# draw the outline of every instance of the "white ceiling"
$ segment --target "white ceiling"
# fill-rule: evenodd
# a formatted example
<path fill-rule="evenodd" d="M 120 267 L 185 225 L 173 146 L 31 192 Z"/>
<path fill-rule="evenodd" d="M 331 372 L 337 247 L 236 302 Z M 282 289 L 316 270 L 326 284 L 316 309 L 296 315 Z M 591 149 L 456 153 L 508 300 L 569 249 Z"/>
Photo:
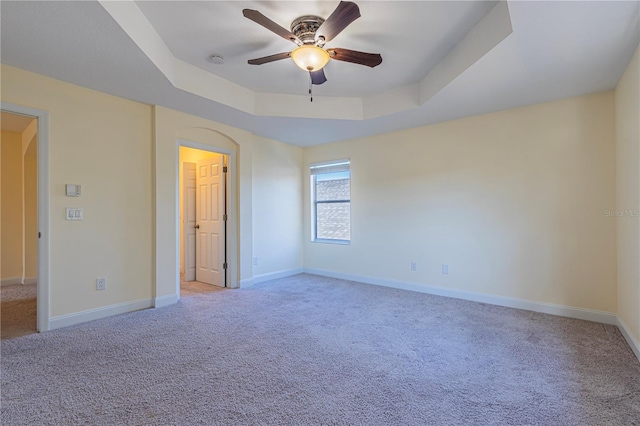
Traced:
<path fill-rule="evenodd" d="M 141 102 L 161 105 L 248 130 L 260 135 L 296 145 L 305 146 L 359 137 L 605 90 L 613 90 L 640 40 L 639 1 L 610 2 L 508 2 L 512 33 L 423 104 L 399 112 L 370 119 L 321 119 L 251 114 L 175 87 L 105 9 L 98 2 L 14 2 L 3 0 L 1 6 L 1 59 L 3 63 Z M 138 2 L 137 3 L 157 34 L 175 57 L 254 92 L 297 94 L 306 92 L 306 76 L 287 60 L 260 66 L 246 65 L 246 59 L 289 50 L 293 45 L 242 16 L 241 10 L 246 7 L 257 9 L 284 27 L 299 15 L 313 13 L 327 17 L 338 1 L 279 2 Z M 331 46 L 381 53 L 384 63 L 376 69 L 345 63 L 329 63 L 326 72 L 329 82 L 314 89 L 319 97 L 346 96 L 360 97 L 413 83 L 424 77 L 494 5 L 480 2 L 358 2 L 362 16 L 331 42 Z M 211 53 L 221 53 L 227 62 L 219 67 L 205 61 Z"/>
<path fill-rule="evenodd" d="M 338 1 L 276 2 L 215 1 L 209 2 L 137 1 L 139 7 L 175 57 L 255 91 L 304 95 L 308 88 L 308 74 L 296 67 L 291 60 L 283 60 L 259 66 L 248 66 L 247 60 L 292 50 L 297 46 L 242 16 L 242 10 L 246 8 L 259 11 L 288 30 L 292 21 L 302 15 L 315 15 L 327 18 L 337 5 Z M 383 64 L 373 69 L 345 62 L 332 61 L 324 68 L 329 83 L 313 87 L 317 96 L 366 96 L 420 81 L 494 6 L 497 2 L 447 2 L 415 1 L 383 2 L 358 1 L 361 16 L 325 46 L 347 48 L 360 51 L 383 54 Z M 225 59 L 224 65 L 211 64 L 207 59 L 211 54 L 221 54 Z"/>

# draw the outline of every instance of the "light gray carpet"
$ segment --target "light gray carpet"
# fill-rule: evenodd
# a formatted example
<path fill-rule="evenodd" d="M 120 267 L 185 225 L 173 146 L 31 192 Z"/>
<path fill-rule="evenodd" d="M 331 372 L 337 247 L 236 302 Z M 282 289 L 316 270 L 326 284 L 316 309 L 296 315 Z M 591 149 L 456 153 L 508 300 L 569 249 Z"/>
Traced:
<path fill-rule="evenodd" d="M 187 425 L 191 424 L 248 425 L 422 425 L 514 424 L 547 425 L 640 425 L 640 365 L 616 327 L 446 298 L 307 275 L 300 275 L 239 290 L 185 291 L 180 304 L 156 310 L 146 310 L 45 333 L 1 341 L 2 423 L 9 425 L 49 424 L 54 425 Z"/>
<path fill-rule="evenodd" d="M 36 284 L 30 284 L 28 285 L 15 285 L 0 287 L 0 335 L 2 339 L 12 338 L 29 334 L 37 333 L 37 308 L 36 304 L 37 290 Z"/>

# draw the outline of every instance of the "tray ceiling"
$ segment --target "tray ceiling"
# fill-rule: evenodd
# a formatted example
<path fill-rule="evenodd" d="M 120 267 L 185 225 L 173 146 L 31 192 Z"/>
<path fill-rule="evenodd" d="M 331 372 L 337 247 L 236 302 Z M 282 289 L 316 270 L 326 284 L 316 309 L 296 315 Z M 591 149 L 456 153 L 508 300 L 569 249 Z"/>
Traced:
<path fill-rule="evenodd" d="M 306 95 L 307 77 L 288 60 L 256 67 L 246 64 L 247 59 L 288 50 L 292 45 L 242 16 L 243 7 L 255 8 L 283 26 L 301 14 L 314 13 L 327 17 L 339 2 L 310 1 L 300 2 L 123 2 L 1 1 L 1 63 L 137 101 L 179 110 L 295 145 L 305 146 L 354 138 L 606 90 L 614 88 L 640 41 L 638 1 L 530 2 L 357 2 L 363 15 L 330 43 L 334 46 L 381 53 L 385 62 L 376 69 L 343 63 L 330 63 L 326 71 L 329 81 L 322 87 L 316 86 L 313 105 Z M 211 53 L 223 54 L 226 63 L 219 67 L 205 61 Z"/>

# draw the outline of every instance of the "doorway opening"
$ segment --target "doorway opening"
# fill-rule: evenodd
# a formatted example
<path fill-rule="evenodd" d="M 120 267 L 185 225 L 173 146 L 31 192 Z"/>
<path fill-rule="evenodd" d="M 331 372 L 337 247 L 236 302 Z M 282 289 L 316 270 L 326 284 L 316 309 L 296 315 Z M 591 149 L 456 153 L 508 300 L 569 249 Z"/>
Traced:
<path fill-rule="evenodd" d="M 179 144 L 179 216 L 180 278 L 179 292 L 180 296 L 217 290 L 228 286 L 227 236 L 228 230 L 228 206 L 229 178 L 229 156 L 216 151 L 191 147 Z"/>
<path fill-rule="evenodd" d="M 1 107 L 1 127 L 2 133 L 0 162 L 1 210 L 0 214 L 2 238 L 0 254 L 0 268 L 1 334 L 3 339 L 49 330 L 48 242 L 48 116 L 46 112 L 2 102 Z"/>

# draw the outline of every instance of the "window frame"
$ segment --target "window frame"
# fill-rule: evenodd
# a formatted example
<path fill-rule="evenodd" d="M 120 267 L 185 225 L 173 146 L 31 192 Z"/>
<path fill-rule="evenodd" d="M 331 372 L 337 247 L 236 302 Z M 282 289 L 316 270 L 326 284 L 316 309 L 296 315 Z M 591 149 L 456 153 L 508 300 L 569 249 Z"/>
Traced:
<path fill-rule="evenodd" d="M 350 245 L 351 241 L 351 180 L 350 159 L 344 159 L 320 163 L 313 163 L 309 166 L 311 181 L 311 242 L 345 245 Z M 318 204 L 335 204 L 337 203 L 349 203 L 349 239 L 318 238 Z M 349 172 L 349 199 L 322 200 L 317 201 L 317 176 L 337 172 Z"/>

